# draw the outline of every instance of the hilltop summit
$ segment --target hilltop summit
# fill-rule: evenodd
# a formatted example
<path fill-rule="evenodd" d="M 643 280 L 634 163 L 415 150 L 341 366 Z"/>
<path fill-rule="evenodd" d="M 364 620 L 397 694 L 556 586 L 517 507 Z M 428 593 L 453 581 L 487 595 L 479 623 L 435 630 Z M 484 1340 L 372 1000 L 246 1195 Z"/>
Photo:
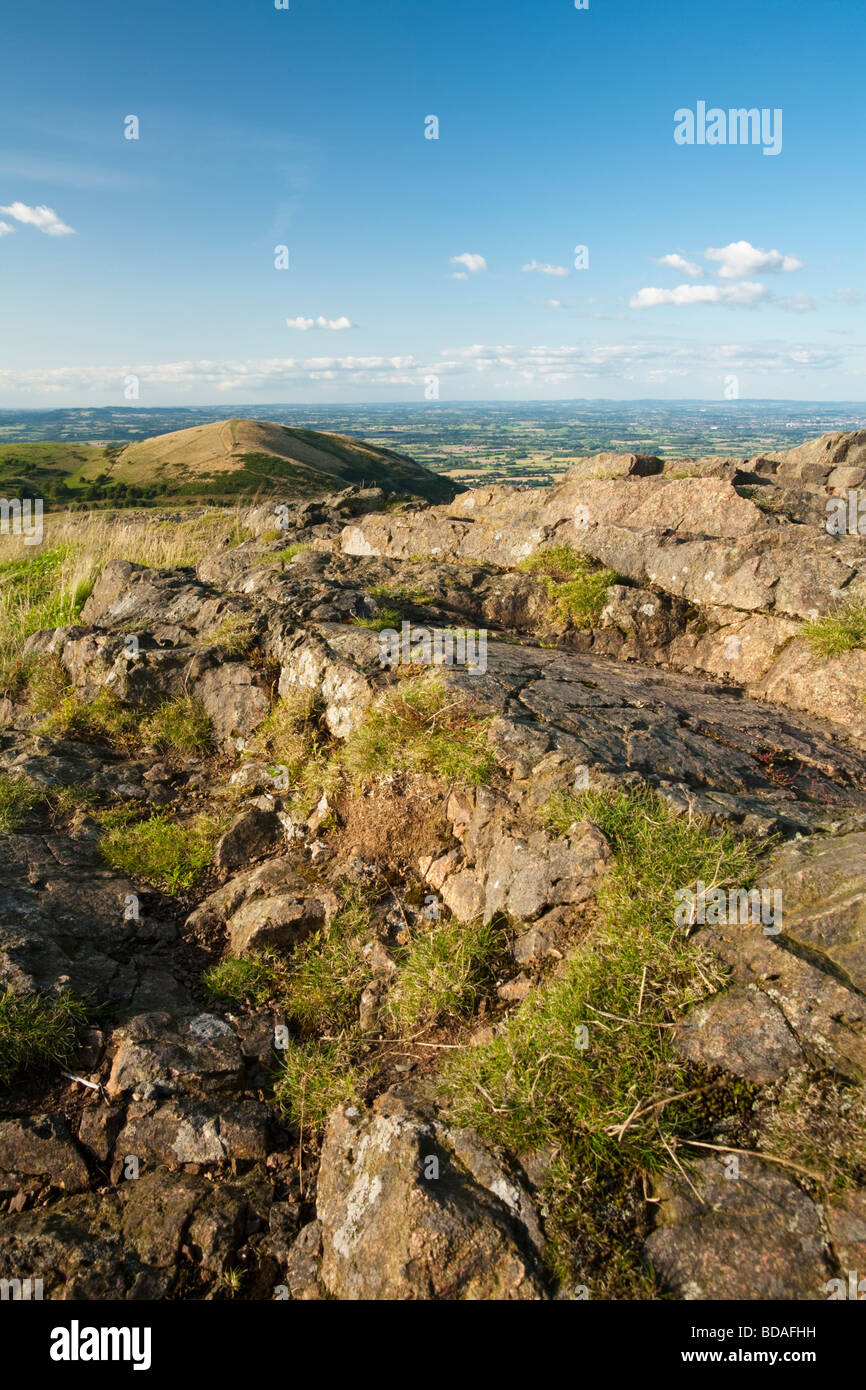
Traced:
<path fill-rule="evenodd" d="M 429 501 L 450 501 L 458 490 L 450 480 L 439 476 L 404 455 L 345 436 L 289 427 L 259 420 L 231 419 L 148 438 L 124 447 L 110 468 L 113 480 L 133 485 L 162 482 L 167 493 L 189 496 L 239 494 L 263 490 L 311 496 L 333 492 L 335 485 L 372 484 L 389 491 L 414 494 Z"/>

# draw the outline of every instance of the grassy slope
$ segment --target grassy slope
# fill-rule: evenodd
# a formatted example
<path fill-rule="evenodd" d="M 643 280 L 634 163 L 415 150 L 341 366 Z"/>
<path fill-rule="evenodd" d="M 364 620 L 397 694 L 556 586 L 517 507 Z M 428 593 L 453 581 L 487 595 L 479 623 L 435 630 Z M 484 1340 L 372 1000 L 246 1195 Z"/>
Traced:
<path fill-rule="evenodd" d="M 309 496 L 319 495 L 355 483 L 378 483 L 409 494 L 445 501 L 453 495 L 453 485 L 404 456 L 337 435 L 290 428 L 259 421 L 231 420 L 159 436 L 120 448 L 71 443 L 25 443 L 0 445 L 0 492 L 8 496 L 43 495 L 45 500 L 136 501 L 149 498 L 214 499 L 271 491 Z"/>

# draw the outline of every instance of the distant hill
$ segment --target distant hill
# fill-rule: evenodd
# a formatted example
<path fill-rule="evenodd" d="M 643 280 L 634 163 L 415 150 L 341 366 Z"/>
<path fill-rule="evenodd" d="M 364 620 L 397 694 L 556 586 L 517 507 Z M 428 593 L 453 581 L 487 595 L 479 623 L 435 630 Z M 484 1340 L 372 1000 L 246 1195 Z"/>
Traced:
<path fill-rule="evenodd" d="M 189 428 L 121 446 L 62 443 L 0 444 L 0 487 L 8 493 L 23 490 L 56 502 L 76 500 L 133 502 L 150 499 L 221 500 L 264 492 L 310 497 L 336 491 L 350 484 L 378 485 L 395 494 L 418 496 L 434 502 L 450 501 L 459 489 L 450 479 L 431 472 L 404 455 L 345 436 L 294 428 L 257 420 L 233 419 Z"/>

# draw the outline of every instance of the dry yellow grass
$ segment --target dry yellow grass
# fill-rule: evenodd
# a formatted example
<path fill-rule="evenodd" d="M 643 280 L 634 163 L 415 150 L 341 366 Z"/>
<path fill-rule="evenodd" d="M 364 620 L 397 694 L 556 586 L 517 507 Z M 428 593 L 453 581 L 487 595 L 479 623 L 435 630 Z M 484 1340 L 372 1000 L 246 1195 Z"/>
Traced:
<path fill-rule="evenodd" d="M 121 559 L 158 568 L 193 565 L 223 543 L 237 543 L 247 537 L 240 520 L 240 508 L 200 512 L 180 521 L 152 513 L 120 511 L 58 512 L 45 515 L 42 545 L 28 547 L 20 536 L 0 534 L 0 661 L 7 663 L 16 657 L 27 636 L 40 629 L 62 626 L 75 621 L 101 567 L 110 559 Z"/>

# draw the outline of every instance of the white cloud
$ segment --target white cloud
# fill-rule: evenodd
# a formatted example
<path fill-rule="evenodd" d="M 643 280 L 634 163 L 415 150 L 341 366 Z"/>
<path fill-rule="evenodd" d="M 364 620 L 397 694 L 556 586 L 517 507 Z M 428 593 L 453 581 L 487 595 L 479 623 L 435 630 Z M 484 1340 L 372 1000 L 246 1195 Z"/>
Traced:
<path fill-rule="evenodd" d="M 547 301 L 548 306 L 556 309 L 565 308 L 566 306 L 566 302 L 559 299 L 552 298 Z"/>
<path fill-rule="evenodd" d="M 801 269 L 803 263 L 792 256 L 782 255 L 778 250 L 764 251 L 753 246 L 747 241 L 741 240 L 720 248 L 707 248 L 705 255 L 707 259 L 721 263 L 717 274 L 723 278 L 739 278 L 749 274 L 773 272 L 788 273 Z"/>
<path fill-rule="evenodd" d="M 470 274 L 486 271 L 488 268 L 486 260 L 482 255 L 474 253 L 460 253 L 462 254 L 450 257 L 450 264 L 463 265 Z"/>
<path fill-rule="evenodd" d="M 568 269 L 564 267 L 547 263 L 540 263 L 535 259 L 522 267 L 522 272 L 535 272 L 549 276 L 560 277 L 568 277 L 569 273 Z"/>
<path fill-rule="evenodd" d="M 836 290 L 831 298 L 836 302 L 854 306 L 862 304 L 866 301 L 866 293 L 860 292 L 849 287 Z"/>
<path fill-rule="evenodd" d="M 678 253 L 671 253 L 659 258 L 651 258 L 656 265 L 673 269 L 696 278 L 703 276 L 704 270 L 695 263 L 687 260 Z"/>
<path fill-rule="evenodd" d="M 0 221 L 0 237 L 1 237 L 14 233 L 14 228 L 9 224 L 4 221 Z"/>
<path fill-rule="evenodd" d="M 311 329 L 325 330 L 335 332 L 344 331 L 353 327 L 351 320 L 344 316 L 330 320 L 321 315 L 315 318 L 306 318 L 299 316 L 294 319 L 286 319 L 287 326 L 294 329 L 305 332 Z"/>
<path fill-rule="evenodd" d="M 732 286 L 682 284 L 672 289 L 649 287 L 640 289 L 629 301 L 629 307 L 641 309 L 664 305 L 691 306 L 699 304 L 723 304 L 749 307 L 768 297 L 768 292 L 764 286 L 756 282 L 742 282 Z"/>
<path fill-rule="evenodd" d="M 434 374 L 474 390 L 503 388 L 502 372 L 510 373 L 513 386 L 536 381 L 542 388 L 567 383 L 573 386 L 598 379 L 613 383 L 661 380 L 663 375 L 711 378 L 736 369 L 753 375 L 792 376 L 809 372 L 857 370 L 846 349 L 798 343 L 786 338 L 751 344 L 699 344 L 681 337 L 613 343 L 517 346 L 475 344 L 430 355 L 324 356 L 219 361 L 189 360 L 157 364 L 123 364 L 52 368 L 0 369 L 0 396 L 13 402 L 23 394 L 56 400 L 66 395 L 81 405 L 84 394 L 122 402 L 123 379 L 132 371 L 158 397 L 197 394 L 205 400 L 238 392 L 236 399 L 251 399 L 254 393 L 266 393 L 264 400 L 279 400 L 281 393 L 309 384 L 370 390 L 404 387 L 416 393 L 422 391 L 426 375 Z"/>
<path fill-rule="evenodd" d="M 457 280 L 466 280 L 469 278 L 467 272 L 453 272 L 450 278 Z"/>
<path fill-rule="evenodd" d="M 74 229 L 63 223 L 54 210 L 44 205 L 31 207 L 19 201 L 7 206 L 0 206 L 0 213 L 6 214 L 21 223 L 33 226 L 45 234 L 51 236 L 57 236 L 74 234 Z"/>

